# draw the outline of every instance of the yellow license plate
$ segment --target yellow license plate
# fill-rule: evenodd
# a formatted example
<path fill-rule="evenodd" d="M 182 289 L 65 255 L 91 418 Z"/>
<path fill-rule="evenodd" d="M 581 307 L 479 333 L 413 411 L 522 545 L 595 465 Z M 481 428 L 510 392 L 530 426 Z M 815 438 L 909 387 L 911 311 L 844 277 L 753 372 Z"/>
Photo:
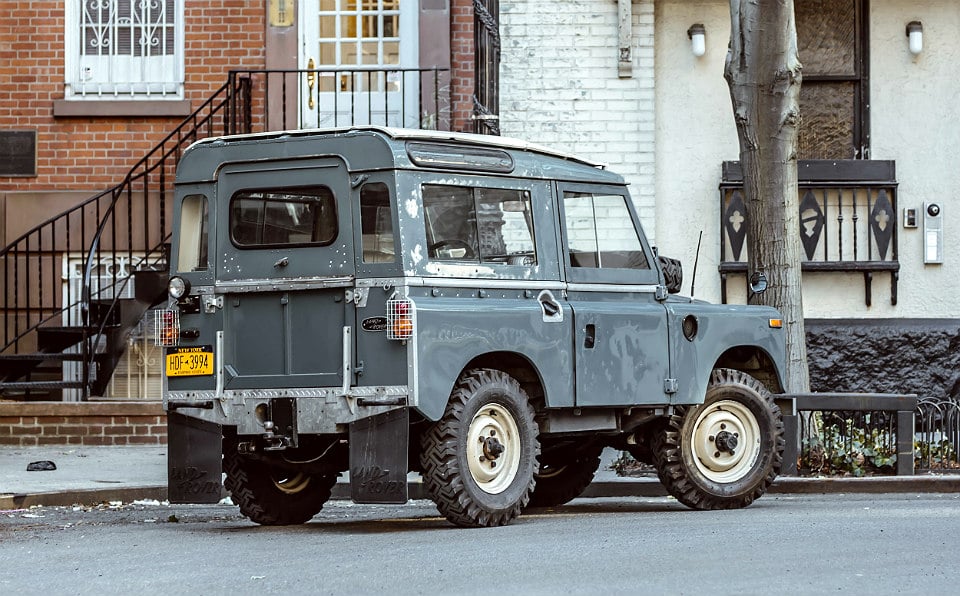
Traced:
<path fill-rule="evenodd" d="M 189 376 L 212 375 L 214 368 L 214 355 L 212 346 L 196 346 L 194 347 L 176 347 L 168 349 L 166 355 L 166 376 Z"/>

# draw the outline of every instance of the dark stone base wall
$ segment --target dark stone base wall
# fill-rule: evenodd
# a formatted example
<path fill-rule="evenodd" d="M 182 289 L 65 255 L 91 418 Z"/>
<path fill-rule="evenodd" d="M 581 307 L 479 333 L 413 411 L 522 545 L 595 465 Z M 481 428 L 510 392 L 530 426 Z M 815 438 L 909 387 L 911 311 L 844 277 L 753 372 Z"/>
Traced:
<path fill-rule="evenodd" d="M 960 397 L 960 319 L 846 319 L 809 319 L 805 321 L 811 389 L 816 392 L 858 392 L 915 393 L 921 398 L 947 399 Z"/>

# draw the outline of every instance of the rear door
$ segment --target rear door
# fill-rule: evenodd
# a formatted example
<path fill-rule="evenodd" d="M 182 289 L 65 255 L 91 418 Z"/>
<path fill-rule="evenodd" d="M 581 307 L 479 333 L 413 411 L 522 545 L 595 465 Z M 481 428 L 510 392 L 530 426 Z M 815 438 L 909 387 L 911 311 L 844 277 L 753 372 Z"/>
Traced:
<path fill-rule="evenodd" d="M 218 202 L 228 222 L 218 228 L 217 292 L 223 296 L 224 324 L 224 389 L 312 387 L 338 387 L 344 385 L 345 358 L 352 354 L 353 307 L 345 298 L 346 289 L 353 286 L 354 266 L 349 182 L 345 164 L 336 158 L 301 162 L 274 162 L 267 165 L 235 165 L 224 169 L 218 187 Z"/>
<path fill-rule="evenodd" d="M 559 192 L 561 205 L 565 271 L 568 284 L 568 299 L 573 311 L 576 401 L 576 406 L 614 406 L 667 403 L 664 384 L 669 374 L 668 343 L 666 309 L 656 298 L 658 275 L 650 248 L 643 236 L 625 188 L 613 186 L 583 185 L 560 185 Z"/>

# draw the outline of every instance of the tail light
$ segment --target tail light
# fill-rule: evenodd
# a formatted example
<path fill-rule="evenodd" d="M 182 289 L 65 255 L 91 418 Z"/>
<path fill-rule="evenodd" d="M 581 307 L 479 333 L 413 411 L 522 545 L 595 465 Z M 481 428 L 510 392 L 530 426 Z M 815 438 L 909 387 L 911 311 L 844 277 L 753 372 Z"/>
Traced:
<path fill-rule="evenodd" d="M 413 336 L 414 328 L 414 303 L 408 299 L 392 299 L 387 301 L 387 338 L 393 340 L 407 340 Z"/>
<path fill-rule="evenodd" d="M 179 311 L 171 309 L 160 309 L 155 312 L 155 326 L 156 332 L 155 343 L 159 346 L 173 346 L 177 344 L 180 336 L 180 330 Z"/>

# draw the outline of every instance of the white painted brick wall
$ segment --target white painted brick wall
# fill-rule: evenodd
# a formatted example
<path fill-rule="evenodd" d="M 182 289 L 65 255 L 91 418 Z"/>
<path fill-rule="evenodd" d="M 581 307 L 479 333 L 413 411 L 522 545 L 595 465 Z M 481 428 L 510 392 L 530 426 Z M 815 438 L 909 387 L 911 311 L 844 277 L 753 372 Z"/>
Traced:
<path fill-rule="evenodd" d="M 502 133 L 577 154 L 606 164 L 630 183 L 630 191 L 648 237 L 655 241 L 654 177 L 654 0 L 634 0 L 632 6 L 633 77 L 622 79 L 618 77 L 618 9 L 616 0 L 500 0 L 500 11 L 502 46 L 500 77 L 500 108 Z"/>

